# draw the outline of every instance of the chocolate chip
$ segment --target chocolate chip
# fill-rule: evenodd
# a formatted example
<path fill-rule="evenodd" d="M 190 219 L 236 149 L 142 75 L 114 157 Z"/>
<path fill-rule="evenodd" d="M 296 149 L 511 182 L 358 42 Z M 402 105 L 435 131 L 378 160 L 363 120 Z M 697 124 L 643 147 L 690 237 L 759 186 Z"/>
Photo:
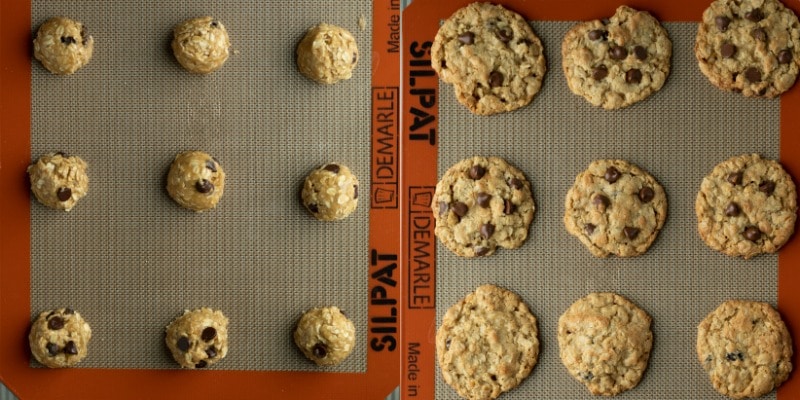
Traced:
<path fill-rule="evenodd" d="M 792 60 L 792 54 L 790 50 L 786 49 L 781 51 L 780 51 L 777 58 L 780 64 L 789 64 Z"/>
<path fill-rule="evenodd" d="M 62 43 L 68 45 L 77 43 L 77 42 L 74 37 L 70 36 L 61 36 L 60 40 L 61 42 Z"/>
<path fill-rule="evenodd" d="M 469 173 L 470 178 L 475 179 L 473 180 L 481 179 L 484 175 L 486 171 L 485 168 L 479 165 L 475 165 L 470 168 Z"/>
<path fill-rule="evenodd" d="M 209 181 L 205 179 L 200 179 L 202 180 L 197 181 L 195 185 L 196 190 L 200 193 L 205 194 L 209 194 L 213 192 L 214 190 L 214 184 Z"/>
<path fill-rule="evenodd" d="M 620 172 L 614 167 L 612 166 L 607 168 L 604 174 L 604 178 L 610 183 L 614 183 L 619 179 L 621 175 Z"/>
<path fill-rule="evenodd" d="M 608 74 L 608 70 L 606 66 L 604 65 L 600 65 L 598 66 L 593 68 L 592 71 L 592 78 L 598 81 L 604 79 Z"/>
<path fill-rule="evenodd" d="M 607 25 L 610 24 L 610 19 L 608 18 L 603 18 L 600 20 L 603 25 Z"/>
<path fill-rule="evenodd" d="M 467 214 L 468 210 L 468 206 L 465 203 L 461 202 L 454 202 L 452 206 L 452 209 L 455 214 L 459 217 L 463 217 Z"/>
<path fill-rule="evenodd" d="M 733 185 L 737 185 L 741 184 L 743 177 L 743 172 L 739 171 L 738 172 L 734 172 L 729 174 L 726 178 L 727 181 Z"/>
<path fill-rule="evenodd" d="M 606 39 L 608 32 L 604 30 L 592 30 L 588 32 L 588 37 L 589 39 L 594 41 L 602 39 Z"/>
<path fill-rule="evenodd" d="M 68 187 L 62 187 L 58 189 L 56 193 L 58 200 L 63 202 L 67 201 L 71 198 L 72 194 L 72 190 Z"/>
<path fill-rule="evenodd" d="M 202 331 L 201 335 L 201 339 L 207 342 L 211 341 L 212 340 L 217 336 L 217 332 L 215 328 L 211 327 L 207 327 Z"/>
<path fill-rule="evenodd" d="M 318 358 L 324 358 L 327 356 L 328 350 L 327 346 L 323 343 L 318 343 L 313 346 L 312 351 L 313 355 Z"/>
<path fill-rule="evenodd" d="M 756 28 L 751 31 L 751 36 L 756 39 L 762 42 L 767 42 L 767 35 L 766 31 L 762 28 L 758 27 L 760 28 Z"/>
<path fill-rule="evenodd" d="M 523 188 L 523 184 L 521 180 L 511 177 L 508 181 L 509 186 L 513 188 L 514 189 L 519 190 Z"/>
<path fill-rule="evenodd" d="M 715 23 L 717 27 L 720 31 L 726 31 L 731 21 L 731 19 L 726 16 L 717 16 L 715 19 Z"/>
<path fill-rule="evenodd" d="M 758 22 L 764 19 L 764 15 L 760 8 L 756 8 L 752 10 L 745 13 L 745 18 L 751 21 L 752 22 Z"/>
<path fill-rule="evenodd" d="M 643 187 L 639 190 L 638 195 L 639 199 L 644 203 L 647 203 L 653 200 L 655 194 L 652 188 L 648 187 Z"/>
<path fill-rule="evenodd" d="M 735 203 L 731 202 L 726 206 L 725 211 L 725 215 L 730 217 L 734 217 L 739 215 L 741 211 L 740 207 Z"/>
<path fill-rule="evenodd" d="M 646 48 L 642 46 L 638 45 L 634 47 L 634 53 L 636 58 L 640 60 L 644 60 L 647 58 L 648 54 Z"/>
<path fill-rule="evenodd" d="M 594 376 L 592 372 L 590 371 L 586 371 L 580 373 L 582 379 L 587 381 L 592 380 Z"/>
<path fill-rule="evenodd" d="M 503 74 L 497 71 L 494 71 L 490 73 L 489 78 L 489 83 L 491 88 L 502 86 L 504 77 L 503 78 Z"/>
<path fill-rule="evenodd" d="M 732 362 L 737 360 L 743 361 L 744 357 L 743 353 L 739 352 L 732 352 L 726 354 L 726 358 L 727 360 Z"/>
<path fill-rule="evenodd" d="M 468 31 L 458 36 L 458 39 L 461 43 L 469 45 L 474 43 L 474 33 Z"/>
<path fill-rule="evenodd" d="M 215 349 L 216 348 L 212 346 L 206 349 L 206 354 L 209 358 L 213 358 L 217 356 L 217 350 Z"/>
<path fill-rule="evenodd" d="M 725 58 L 732 58 L 735 54 L 737 49 L 735 45 L 729 42 L 726 42 L 722 44 L 721 49 L 721 55 Z"/>
<path fill-rule="evenodd" d="M 313 213 L 318 213 L 319 211 L 317 204 L 310 204 L 306 207 Z"/>
<path fill-rule="evenodd" d="M 48 342 L 46 346 L 47 351 L 50 356 L 54 356 L 58 354 L 59 352 L 59 348 L 57 344 L 50 342 Z"/>
<path fill-rule="evenodd" d="M 611 48 L 609 54 L 610 58 L 616 60 L 622 60 L 626 58 L 628 54 L 627 50 L 624 47 L 618 46 Z"/>
<path fill-rule="evenodd" d="M 513 32 L 508 31 L 504 29 L 500 29 L 496 31 L 497 38 L 504 43 L 507 43 L 511 41 L 513 37 Z"/>
<path fill-rule="evenodd" d="M 504 199 L 504 213 L 505 215 L 509 215 L 515 212 L 517 207 L 512 202 L 510 199 Z"/>
<path fill-rule="evenodd" d="M 489 206 L 490 201 L 491 197 L 492 196 L 484 192 L 482 192 L 477 194 L 477 201 L 478 205 L 484 208 L 490 207 Z"/>
<path fill-rule="evenodd" d="M 592 204 L 599 207 L 602 206 L 603 209 L 607 208 L 610 203 L 610 199 L 606 196 L 602 194 L 597 194 L 593 197 L 592 202 Z"/>
<path fill-rule="evenodd" d="M 495 230 L 495 226 L 492 224 L 487 224 L 489 223 L 481 225 L 480 230 L 481 236 L 485 239 L 489 239 L 493 234 Z"/>
<path fill-rule="evenodd" d="M 625 77 L 627 83 L 632 84 L 636 84 L 640 83 L 642 78 L 642 74 L 639 69 L 632 69 L 628 71 L 627 70 Z"/>
<path fill-rule="evenodd" d="M 190 347 L 190 343 L 188 337 L 184 336 L 182 336 L 176 342 L 178 349 L 184 352 L 188 351 Z"/>
<path fill-rule="evenodd" d="M 215 163 L 213 161 L 209 160 L 207 160 L 205 165 L 207 169 L 211 170 L 213 172 L 217 172 L 217 167 Z"/>
<path fill-rule="evenodd" d="M 774 191 L 775 187 L 775 183 L 772 181 L 766 180 L 768 181 L 765 181 L 761 182 L 758 188 L 760 192 L 766 193 L 767 195 L 771 195 Z"/>
<path fill-rule="evenodd" d="M 202 360 L 195 364 L 195 368 L 203 368 L 207 367 L 207 362 L 204 360 Z"/>
<path fill-rule="evenodd" d="M 71 341 L 67 342 L 64 348 L 64 350 L 65 354 L 76 355 L 78 354 L 78 350 L 74 342 L 75 341 Z"/>
<path fill-rule="evenodd" d="M 631 227 L 626 227 L 622 229 L 626 237 L 630 240 L 631 240 L 635 239 L 638 235 L 640 231 L 640 229 L 639 228 Z"/>
<path fill-rule="evenodd" d="M 585 232 L 587 236 L 591 236 L 596 228 L 596 227 L 594 224 L 588 223 L 584 226 L 584 232 Z"/>
<path fill-rule="evenodd" d="M 449 209 L 449 205 L 446 202 L 442 201 L 439 204 L 439 215 L 441 216 L 445 214 L 448 210 Z"/>
<path fill-rule="evenodd" d="M 357 199 L 358 197 L 358 186 L 356 185 L 353 186 L 354 192 L 354 196 L 353 194 L 354 199 Z"/>
<path fill-rule="evenodd" d="M 483 256 L 485 255 L 489 252 L 489 248 L 480 246 L 477 246 L 475 249 L 475 254 L 478 256 Z"/>
<path fill-rule="evenodd" d="M 440 63 L 441 68 L 443 69 L 447 69 L 446 59 L 442 59 Z"/>
<path fill-rule="evenodd" d="M 759 240 L 762 234 L 760 230 L 755 226 L 749 226 L 745 228 L 744 233 L 745 238 L 753 242 L 755 242 Z"/>
<path fill-rule="evenodd" d="M 323 169 L 334 173 L 338 173 L 340 171 L 340 167 L 338 165 L 334 164 L 327 164 Z"/>
<path fill-rule="evenodd" d="M 214 22 L 211 22 L 210 26 L 214 28 L 218 27 L 218 25 L 219 25 L 217 21 L 212 21 Z"/>
<path fill-rule="evenodd" d="M 54 316 L 48 320 L 48 328 L 51 330 L 59 330 L 63 328 L 65 323 L 63 319 L 62 318 L 58 316 Z"/>
<path fill-rule="evenodd" d="M 752 83 L 757 83 L 761 81 L 761 73 L 758 69 L 754 67 L 749 67 L 745 72 L 745 76 L 748 81 Z"/>

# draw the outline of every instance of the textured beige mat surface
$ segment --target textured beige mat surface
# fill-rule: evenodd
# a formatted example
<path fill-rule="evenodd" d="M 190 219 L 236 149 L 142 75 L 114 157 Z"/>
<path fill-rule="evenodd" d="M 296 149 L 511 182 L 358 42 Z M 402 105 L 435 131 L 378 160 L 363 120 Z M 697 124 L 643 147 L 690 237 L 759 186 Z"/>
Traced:
<path fill-rule="evenodd" d="M 777 255 L 762 256 L 746 261 L 725 256 L 706 247 L 696 232 L 694 201 L 702 179 L 717 163 L 733 155 L 754 152 L 776 160 L 779 150 L 779 101 L 752 99 L 715 89 L 698 70 L 692 50 L 697 26 L 691 23 L 665 23 L 673 42 L 672 73 L 662 90 L 641 103 L 616 111 L 599 110 L 568 90 L 561 67 L 560 43 L 572 22 L 536 22 L 532 25 L 544 44 L 549 68 L 541 92 L 530 105 L 512 113 L 489 117 L 473 116 L 455 100 L 451 86 L 440 83 L 438 177 L 460 159 L 475 155 L 501 156 L 523 171 L 531 183 L 537 208 L 527 242 L 517 250 L 500 250 L 493 256 L 469 260 L 457 257 L 441 244 L 437 244 L 437 326 L 449 307 L 481 284 L 494 283 L 519 293 L 537 317 L 541 347 L 539 362 L 528 379 L 518 388 L 500 397 L 504 399 L 565 399 L 594 398 L 583 385 L 572 378 L 561 363 L 556 335 L 558 318 L 574 301 L 593 291 L 614 291 L 630 299 L 653 317 L 654 342 L 649 367 L 638 387 L 619 396 L 626 399 L 721 398 L 714 390 L 695 356 L 696 324 L 725 299 L 738 298 L 766 301 L 774 306 L 777 299 Z M 575 238 L 567 233 L 562 220 L 566 193 L 576 177 L 593 160 L 603 158 L 623 158 L 649 171 L 665 188 L 669 205 L 668 217 L 659 237 L 645 255 L 629 259 L 597 259 Z M 442 379 L 437 366 L 436 399 L 457 399 L 456 393 Z"/>
<path fill-rule="evenodd" d="M 339 305 L 354 322 L 359 333 L 353 355 L 331 371 L 362 372 L 366 370 L 368 230 L 368 199 L 364 195 L 356 212 L 343 222 L 327 223 L 314 220 L 299 203 L 299 190 L 307 172 L 328 161 L 347 164 L 360 179 L 360 193 L 369 193 L 369 131 L 371 2 L 363 0 L 242 3 L 198 1 L 33 2 L 32 32 L 50 16 L 65 15 L 85 23 L 95 40 L 94 56 L 89 65 L 71 77 L 52 76 L 34 60 L 32 70 L 31 154 L 34 159 L 47 152 L 60 151 L 81 156 L 89 163 L 90 192 L 71 213 L 54 212 L 34 202 L 31 206 L 31 317 L 42 310 L 69 305 L 83 314 L 94 330 L 89 355 L 80 368 L 176 368 L 163 343 L 163 328 L 184 310 L 204 306 L 220 309 L 230 318 L 229 356 L 213 368 L 239 370 L 319 370 L 294 347 L 291 337 L 292 327 L 303 311 L 314 306 Z M 362 57 L 352 79 L 330 87 L 311 83 L 295 70 L 294 49 L 307 28 L 322 21 L 343 26 L 355 35 Z M 176 153 L 190 149 L 205 150 L 219 159 L 227 175 L 225 193 L 217 209 L 200 215 L 177 207 L 164 190 L 167 170 Z M 169 47 L 172 27 L 186 18 L 212 14 L 228 29 L 233 51 L 224 68 L 208 76 L 189 75 L 176 63 Z M 358 28 L 361 17 L 367 29 Z"/>

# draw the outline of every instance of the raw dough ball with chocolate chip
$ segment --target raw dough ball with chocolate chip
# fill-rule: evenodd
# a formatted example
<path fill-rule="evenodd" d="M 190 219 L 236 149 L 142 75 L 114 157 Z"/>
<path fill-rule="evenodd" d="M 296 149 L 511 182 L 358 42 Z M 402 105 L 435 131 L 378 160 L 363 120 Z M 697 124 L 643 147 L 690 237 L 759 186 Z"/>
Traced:
<path fill-rule="evenodd" d="M 39 202 L 48 207 L 61 210 L 70 211 L 82 197 L 86 195 L 88 191 L 89 180 L 86 171 L 88 166 L 82 159 L 76 156 L 67 156 L 62 153 L 49 153 L 41 157 L 27 169 L 29 175 L 32 191 Z"/>
<path fill-rule="evenodd" d="M 34 46 L 34 57 L 41 62 L 46 69 L 55 74 L 62 75 L 71 74 L 87 64 L 92 57 L 93 49 L 93 40 L 82 23 L 63 17 L 56 17 L 50 19 L 41 25 L 33 42 Z"/>
<path fill-rule="evenodd" d="M 177 155 L 170 168 L 167 180 L 167 190 L 171 197 L 181 206 L 199 212 L 211 209 L 216 206 L 223 194 L 225 175 L 221 166 L 215 158 L 206 153 L 199 151 L 187 151 Z"/>
<path fill-rule="evenodd" d="M 88 343 L 91 338 L 91 328 L 79 314 L 68 307 L 55 310 L 42 312 L 32 324 L 29 336 L 29 344 L 33 355 L 38 362 L 50 368 L 60 368 L 73 366 L 85 358 L 87 354 Z"/>
<path fill-rule="evenodd" d="M 301 73 L 310 79 L 320 83 L 332 84 L 342 80 L 350 79 L 358 60 L 358 51 L 355 39 L 350 32 L 341 27 L 322 23 L 309 29 L 297 48 L 297 64 Z"/>
<path fill-rule="evenodd" d="M 219 22 L 209 16 L 186 20 L 175 27 L 173 33 L 172 49 L 177 60 L 185 69 L 192 73 L 205 74 L 210 73 L 222 67 L 228 58 L 230 43 L 226 28 Z"/>
<path fill-rule="evenodd" d="M 338 164 L 328 164 L 312 171 L 306 178 L 301 195 L 304 206 L 319 220 L 331 221 L 345 218 L 356 209 L 358 202 L 358 180 L 345 165 Z"/>
<path fill-rule="evenodd" d="M 204 368 L 217 362 L 226 356 L 228 349 L 228 318 L 219 310 L 215 311 L 209 308 L 201 308 L 192 311 L 186 310 L 183 315 L 172 321 L 166 329 L 166 343 L 173 357 L 182 367 L 191 369 Z"/>
<path fill-rule="evenodd" d="M 355 340 L 355 328 L 353 323 L 335 306 L 320 308 L 314 308 L 308 311 L 300 318 L 294 333 L 294 340 L 296 344 L 306 357 L 313 361 L 318 365 L 335 365 L 347 358 L 354 348 Z"/>

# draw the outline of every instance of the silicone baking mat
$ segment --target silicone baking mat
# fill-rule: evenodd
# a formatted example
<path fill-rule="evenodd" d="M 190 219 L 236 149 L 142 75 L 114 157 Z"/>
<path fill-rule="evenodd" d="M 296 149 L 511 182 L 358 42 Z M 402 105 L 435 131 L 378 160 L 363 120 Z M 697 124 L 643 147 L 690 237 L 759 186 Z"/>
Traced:
<path fill-rule="evenodd" d="M 79 310 L 94 330 L 89 355 L 75 370 L 50 372 L 32 361 L 29 366 L 9 365 L 2 379 L 23 398 L 40 396 L 49 390 L 29 383 L 37 378 L 84 382 L 81 398 L 107 398 L 112 387 L 164 387 L 152 395 L 225 392 L 235 396 L 254 397 L 278 391 L 303 398 L 350 394 L 361 397 L 378 393 L 382 399 L 397 385 L 398 355 L 370 342 L 396 331 L 397 311 L 373 306 L 371 268 L 385 262 L 392 252 L 375 244 L 397 241 L 397 214 L 391 218 L 372 203 L 371 119 L 376 82 L 387 77 L 386 66 L 373 67 L 373 58 L 385 50 L 372 48 L 374 22 L 389 23 L 390 12 L 374 12 L 371 1 L 250 2 L 241 4 L 214 1 L 124 2 L 89 1 L 76 3 L 32 1 L 23 37 L 22 55 L 29 57 L 30 134 L 28 163 L 45 153 L 59 151 L 80 156 L 89 163 L 90 193 L 70 213 L 51 211 L 32 199 L 26 202 L 29 254 L 2 264 L 3 277 L 13 276 L 11 263 L 29 261 L 29 289 L 3 290 L 2 299 L 6 305 L 18 298 L 30 305 L 23 322 L 4 315 L 15 327 L 26 324 L 42 310 L 66 306 Z M 219 382 L 223 389 L 198 386 L 199 377 L 179 370 L 163 343 L 164 327 L 185 310 L 203 306 L 221 310 L 230 318 L 228 356 L 203 374 Z M 307 29 L 321 21 L 342 26 L 355 35 L 361 58 L 352 78 L 335 85 L 318 85 L 297 73 L 294 49 Z M 298 352 L 292 340 L 293 326 L 304 310 L 325 305 L 338 305 L 356 325 L 356 349 L 341 365 L 319 368 Z M 217 157 L 226 174 L 225 193 L 216 209 L 199 214 L 178 207 L 165 192 L 165 177 L 174 155 L 185 150 L 203 150 Z M 31 57 L 30 40 L 43 20 L 61 14 L 83 22 L 95 40 L 93 60 L 72 76 L 53 76 Z M 187 73 L 174 59 L 170 46 L 173 26 L 188 18 L 210 14 L 226 26 L 232 44 L 230 57 L 222 69 L 204 77 Z M 328 223 L 315 220 L 298 202 L 303 179 L 313 168 L 332 162 L 348 165 L 359 179 L 360 205 L 346 220 Z M 12 196 L 28 196 L 24 170 L 5 153 L 4 173 L 15 176 Z M 23 334 L 11 339 L 16 345 L 11 352 L 25 351 Z M 370 224 L 380 223 L 388 233 L 376 235 Z M 3 13 L 25 13 L 4 4 Z M 11 130 L 3 127 L 3 142 L 10 141 Z M 2 329 L 6 338 L 20 329 Z M 385 302 L 395 292 L 378 293 Z"/>
<path fill-rule="evenodd" d="M 435 174 L 408 176 L 408 206 L 406 244 L 410 293 L 422 292 L 430 301 L 408 296 L 404 321 L 406 361 L 403 391 L 421 398 L 456 399 L 459 395 L 443 381 L 435 356 L 434 335 L 447 309 L 483 283 L 493 283 L 518 293 L 537 316 L 541 349 L 538 364 L 521 386 L 501 396 L 510 399 L 539 397 L 553 399 L 593 398 L 584 385 L 572 378 L 560 361 L 556 335 L 558 318 L 574 301 L 592 292 L 612 291 L 631 299 L 653 317 L 654 343 L 649 366 L 639 385 L 621 397 L 643 399 L 666 398 L 720 398 L 696 358 L 696 325 L 723 301 L 736 298 L 764 301 L 779 307 L 787 322 L 791 322 L 791 304 L 778 298 L 779 255 L 765 255 L 749 260 L 729 257 L 707 248 L 697 233 L 694 203 L 702 179 L 719 162 L 738 154 L 758 153 L 766 158 L 787 160 L 781 149 L 781 115 L 786 112 L 780 100 L 751 99 L 714 88 L 697 68 L 693 50 L 697 24 L 674 17 L 648 2 L 633 6 L 650 11 L 669 22 L 664 23 L 673 44 L 672 71 L 664 87 L 648 99 L 622 110 L 608 111 L 595 107 L 569 91 L 561 67 L 561 40 L 577 20 L 611 16 L 618 4 L 605 2 L 590 13 L 575 11 L 554 17 L 524 2 L 505 2 L 507 7 L 526 16 L 543 42 L 548 68 L 542 89 L 530 105 L 514 112 L 491 116 L 475 116 L 455 100 L 452 86 L 439 81 L 424 64 L 426 41 L 431 41 L 440 22 L 467 1 L 437 7 L 426 1 L 416 1 L 404 12 L 408 57 L 404 76 L 411 80 L 404 109 L 410 112 L 404 125 L 409 131 L 406 159 L 436 155 Z M 495 255 L 473 259 L 459 258 L 432 236 L 432 216 L 427 206 L 436 181 L 453 164 L 472 155 L 499 156 L 521 169 L 531 183 L 537 209 L 524 246 L 513 250 L 500 249 Z M 667 220 L 657 240 L 645 255 L 632 258 L 596 258 L 563 227 L 564 199 L 575 178 L 594 159 L 623 158 L 647 170 L 665 187 L 669 206 Z M 435 25 L 422 34 L 415 24 L 422 20 Z M 425 124 L 422 110 L 436 116 L 435 123 Z M 428 326 L 426 330 L 410 328 L 412 324 Z M 792 393 L 789 381 L 783 393 Z"/>

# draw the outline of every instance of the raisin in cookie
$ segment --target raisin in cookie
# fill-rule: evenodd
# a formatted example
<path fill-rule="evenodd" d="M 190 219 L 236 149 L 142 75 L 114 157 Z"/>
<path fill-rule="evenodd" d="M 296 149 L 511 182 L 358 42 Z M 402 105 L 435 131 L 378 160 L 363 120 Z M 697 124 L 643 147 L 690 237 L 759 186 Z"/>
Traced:
<path fill-rule="evenodd" d="M 209 154 L 198 151 L 187 151 L 177 155 L 170 168 L 167 179 L 167 190 L 170 196 L 180 205 L 188 209 L 200 212 L 212 209 L 217 205 L 223 194 L 225 181 L 225 174 L 219 162 Z"/>
<path fill-rule="evenodd" d="M 358 206 L 358 180 L 346 165 L 330 163 L 322 166 L 312 171 L 305 179 L 301 194 L 301 200 L 306 209 L 318 220 L 331 221 L 343 219 L 350 215 Z"/>
<path fill-rule="evenodd" d="M 777 161 L 762 159 L 757 153 L 733 157 L 717 165 L 708 176 L 703 179 L 695 204 L 699 234 L 709 247 L 732 256 L 740 256 L 746 259 L 759 254 L 777 252 L 788 240 L 793 232 L 797 216 L 797 196 L 795 186 L 791 178 Z"/>
<path fill-rule="evenodd" d="M 759 397 L 780 386 L 787 378 L 792 369 L 791 358 L 793 353 L 791 337 L 778 312 L 767 303 L 738 300 L 731 300 L 723 303 L 706 317 L 698 326 L 697 353 L 701 365 L 708 374 L 712 384 L 719 393 L 732 398 Z"/>
<path fill-rule="evenodd" d="M 69 308 L 62 308 L 55 310 L 42 312 L 32 324 L 29 335 L 29 345 L 34 358 L 40 363 L 50 368 L 60 368 L 73 366 L 82 360 L 87 356 L 88 346 L 92 333 L 90 327 L 80 314 Z"/>
<path fill-rule="evenodd" d="M 537 320 L 519 296 L 511 291 L 492 285 L 483 285 L 452 306 L 445 314 L 436 336 L 437 359 L 445 382 L 455 389 L 459 395 L 467 399 L 495 399 L 501 394 L 518 386 L 529 374 L 538 361 L 539 347 Z"/>
<path fill-rule="evenodd" d="M 572 376 L 587 386 L 592 394 L 597 395 L 613 396 L 637 386 L 647 367 L 653 340 L 651 328 L 651 317 L 643 310 L 625 298 L 613 293 L 592 293 L 572 304 L 558 320 L 558 340 L 562 362 Z"/>
<path fill-rule="evenodd" d="M 31 186 L 31 190 L 39 202 L 48 207 L 59 210 L 70 211 L 88 192 L 89 179 L 87 174 L 88 164 L 78 156 L 68 156 L 61 152 L 46 154 L 40 157 L 36 162 L 27 168 Z"/>
<path fill-rule="evenodd" d="M 298 322 L 293 334 L 294 342 L 308 359 L 321 366 L 332 366 L 340 363 L 350 355 L 354 348 L 355 342 L 355 328 L 353 322 L 346 317 L 337 306 L 314 308 L 304 313 Z"/>
<path fill-rule="evenodd" d="M 670 72 L 672 45 L 666 30 L 648 12 L 636 10 L 626 6 L 620 6 L 609 20 L 596 20 L 579 24 L 567 33 L 562 43 L 562 65 L 568 86 L 573 93 L 583 97 L 593 105 L 609 109 L 616 109 L 628 106 L 646 98 L 660 89 L 664 84 Z"/>
<path fill-rule="evenodd" d="M 666 218 L 667 210 L 666 195 L 661 185 L 649 174 L 635 165 L 622 160 L 598 160 L 591 163 L 587 170 L 578 175 L 566 196 L 564 222 L 568 232 L 577 237 L 596 257 L 606 257 L 611 254 L 621 257 L 637 256 L 644 253 L 656 238 Z"/>
<path fill-rule="evenodd" d="M 305 76 L 319 83 L 332 84 L 352 78 L 352 70 L 356 67 L 358 60 L 358 49 L 354 36 L 347 30 L 338 26 L 322 23 L 309 29 L 299 44 L 296 50 L 298 70 Z"/>
<path fill-rule="evenodd" d="M 705 11 L 698 29 L 695 46 L 695 54 L 701 71 L 717 88 L 741 93 L 749 97 L 775 97 L 788 90 L 794 83 L 800 69 L 800 23 L 794 13 L 777 0 L 715 0 Z"/>
<path fill-rule="evenodd" d="M 208 74 L 221 68 L 229 57 L 230 40 L 227 32 L 222 23 L 208 16 L 185 20 L 173 29 L 172 49 L 177 60 L 187 71 L 198 74 Z"/>
<path fill-rule="evenodd" d="M 455 12 L 440 28 L 431 47 L 432 66 L 444 82 L 453 84 L 458 101 L 475 114 L 487 115 L 515 110 L 528 104 L 540 90 L 546 69 L 546 64 L 541 42 L 525 19 L 519 15 L 500 6 L 487 3 L 473 3 Z"/>
<path fill-rule="evenodd" d="M 204 368 L 218 362 L 226 356 L 228 349 L 228 319 L 221 311 L 208 308 L 202 308 L 191 311 L 186 310 L 184 314 L 174 320 L 167 326 L 165 342 L 176 362 L 184 368 L 195 369 Z"/>
<path fill-rule="evenodd" d="M 48 20 L 39 27 L 36 37 L 33 42 L 34 46 L 34 56 L 49 71 L 55 74 L 62 75 L 72 74 L 90 62 L 93 52 L 93 37 L 89 35 L 84 24 L 64 17 L 56 17 Z"/>
<path fill-rule="evenodd" d="M 457 255 L 464 257 L 484 256 L 493 254 L 498 246 L 511 249 L 521 246 L 527 238 L 529 226 L 534 216 L 535 206 L 532 196 L 530 184 L 525 178 L 522 172 L 502 159 L 494 157 L 472 157 L 459 162 L 447 170 L 437 185 L 431 204 L 436 222 L 435 233 L 442 243 Z"/>

